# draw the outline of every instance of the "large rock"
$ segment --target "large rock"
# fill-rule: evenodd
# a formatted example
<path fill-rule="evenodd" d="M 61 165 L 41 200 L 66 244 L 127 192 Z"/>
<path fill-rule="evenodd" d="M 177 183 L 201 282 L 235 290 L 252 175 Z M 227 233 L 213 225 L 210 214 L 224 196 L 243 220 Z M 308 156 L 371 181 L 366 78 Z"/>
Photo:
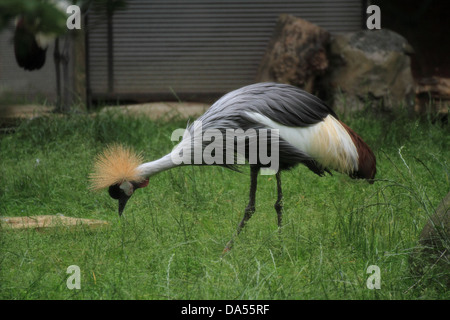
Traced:
<path fill-rule="evenodd" d="M 448 105 L 450 105 L 450 78 L 446 78 L 433 76 L 429 78 L 423 78 L 419 80 L 416 86 L 416 102 L 415 111 L 420 114 L 424 114 L 428 112 L 435 114 L 443 121 L 448 121 Z"/>
<path fill-rule="evenodd" d="M 450 288 L 450 191 L 440 204 L 433 215 L 428 220 L 421 233 L 419 242 L 420 246 L 415 250 L 411 256 L 410 262 L 414 273 L 422 276 L 430 271 L 430 269 L 434 269 L 432 274 L 441 277 L 440 282 L 445 284 Z"/>
<path fill-rule="evenodd" d="M 260 65 L 256 79 L 257 82 L 273 81 L 281 83 L 291 84 L 312 92 L 314 87 L 314 83 L 317 76 L 323 74 L 328 66 L 328 61 L 326 53 L 326 47 L 329 41 L 330 36 L 327 31 L 305 20 L 286 14 L 282 14 L 279 18 L 273 35 Z"/>
<path fill-rule="evenodd" d="M 329 54 L 330 60 L 329 72 L 324 76 L 324 85 L 328 98 L 336 109 L 343 111 L 341 109 L 360 110 L 369 104 L 382 109 L 391 109 L 401 106 L 414 109 L 414 81 L 411 70 L 409 54 L 413 53 L 412 48 L 404 38 L 398 34 L 388 30 L 383 29 L 375 31 L 366 30 L 334 36 L 331 41 Z"/>

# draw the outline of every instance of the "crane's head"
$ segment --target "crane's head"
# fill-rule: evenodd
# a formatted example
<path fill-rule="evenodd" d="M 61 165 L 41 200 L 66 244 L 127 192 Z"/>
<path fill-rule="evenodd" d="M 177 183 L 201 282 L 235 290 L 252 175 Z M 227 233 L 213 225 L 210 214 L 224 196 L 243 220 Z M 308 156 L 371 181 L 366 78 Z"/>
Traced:
<path fill-rule="evenodd" d="M 141 155 L 134 152 L 129 148 L 116 144 L 106 148 L 102 153 L 97 156 L 94 166 L 94 172 L 90 174 L 91 185 L 91 189 L 98 190 L 108 188 L 109 194 L 112 198 L 118 200 L 119 206 L 118 212 L 121 216 L 126 204 L 136 189 L 148 186 L 148 179 L 139 174 L 138 166 L 142 163 L 143 159 Z"/>

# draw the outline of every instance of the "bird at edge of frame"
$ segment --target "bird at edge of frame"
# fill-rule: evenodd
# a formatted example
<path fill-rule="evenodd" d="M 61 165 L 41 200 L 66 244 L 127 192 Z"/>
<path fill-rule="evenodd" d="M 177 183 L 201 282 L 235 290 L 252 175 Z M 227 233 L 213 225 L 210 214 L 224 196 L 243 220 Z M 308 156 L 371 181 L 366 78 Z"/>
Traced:
<path fill-rule="evenodd" d="M 258 83 L 240 88 L 225 95 L 217 101 L 197 120 L 202 122 L 202 130 L 217 129 L 223 132 L 228 129 L 256 129 L 256 133 L 263 129 L 278 129 L 279 135 L 278 139 L 279 165 L 276 173 L 277 189 L 277 198 L 274 206 L 277 216 L 279 229 L 282 224 L 282 197 L 281 172 L 292 168 L 298 164 L 302 164 L 319 176 L 324 176 L 325 172 L 331 173 L 331 169 L 346 174 L 352 178 L 366 179 L 369 183 L 373 183 L 376 172 L 376 159 L 373 152 L 358 134 L 340 120 L 333 110 L 317 97 L 294 86 L 275 83 Z M 191 145 L 194 134 L 184 136 L 177 146 L 173 148 L 172 152 L 154 161 L 144 162 L 141 155 L 136 153 L 127 147 L 116 144 L 108 147 L 97 156 L 93 171 L 90 176 L 92 190 L 108 189 L 110 196 L 118 201 L 118 211 L 121 216 L 126 204 L 135 191 L 148 185 L 150 177 L 158 173 L 184 164 L 175 164 L 171 153 L 178 152 L 184 147 Z M 241 231 L 255 211 L 255 198 L 257 186 L 257 176 L 264 165 L 258 161 L 250 165 L 250 180 L 249 201 L 244 211 L 244 216 L 238 225 L 235 234 L 225 247 L 224 253 L 230 251 L 234 239 Z M 236 165 L 220 164 L 220 165 L 236 171 Z M 194 132 L 194 123 L 187 127 L 187 132 Z"/>
<path fill-rule="evenodd" d="M 21 14 L 15 18 L 15 24 L 13 41 L 15 58 L 18 65 L 25 70 L 32 71 L 41 69 L 45 64 L 47 51 L 50 44 L 54 43 L 58 36 L 64 34 L 67 30 L 65 22 L 67 18 L 66 11 L 72 1 L 60 0 L 48 0 L 50 1 L 34 3 L 27 8 L 31 11 L 26 14 Z"/>

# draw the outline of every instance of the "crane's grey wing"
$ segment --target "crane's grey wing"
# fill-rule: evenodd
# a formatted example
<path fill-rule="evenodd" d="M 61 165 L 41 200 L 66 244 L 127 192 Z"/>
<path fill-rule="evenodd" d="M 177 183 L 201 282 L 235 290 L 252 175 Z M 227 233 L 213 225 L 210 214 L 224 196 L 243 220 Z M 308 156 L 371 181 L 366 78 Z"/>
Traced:
<path fill-rule="evenodd" d="M 338 118 L 332 109 L 321 100 L 315 96 L 294 86 L 276 83 L 258 83 L 238 89 L 227 94 L 214 103 L 208 111 L 203 116 L 198 119 L 206 122 L 213 121 L 228 120 L 240 122 L 240 126 L 245 125 L 246 121 L 255 122 L 248 115 L 248 113 L 259 113 L 282 125 L 293 127 L 305 127 L 320 122 L 329 114 L 333 115 L 336 119 Z"/>

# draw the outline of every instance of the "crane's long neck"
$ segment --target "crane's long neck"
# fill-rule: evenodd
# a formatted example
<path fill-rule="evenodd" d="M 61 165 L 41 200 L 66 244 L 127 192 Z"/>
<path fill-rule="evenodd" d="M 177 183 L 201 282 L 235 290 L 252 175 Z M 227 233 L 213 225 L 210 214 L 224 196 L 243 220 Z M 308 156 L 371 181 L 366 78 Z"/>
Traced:
<path fill-rule="evenodd" d="M 138 167 L 138 171 L 139 171 L 141 175 L 147 178 L 158 173 L 172 168 L 178 166 L 178 165 L 173 163 L 171 156 L 171 154 L 167 154 L 159 159 L 149 162 L 142 164 Z"/>

